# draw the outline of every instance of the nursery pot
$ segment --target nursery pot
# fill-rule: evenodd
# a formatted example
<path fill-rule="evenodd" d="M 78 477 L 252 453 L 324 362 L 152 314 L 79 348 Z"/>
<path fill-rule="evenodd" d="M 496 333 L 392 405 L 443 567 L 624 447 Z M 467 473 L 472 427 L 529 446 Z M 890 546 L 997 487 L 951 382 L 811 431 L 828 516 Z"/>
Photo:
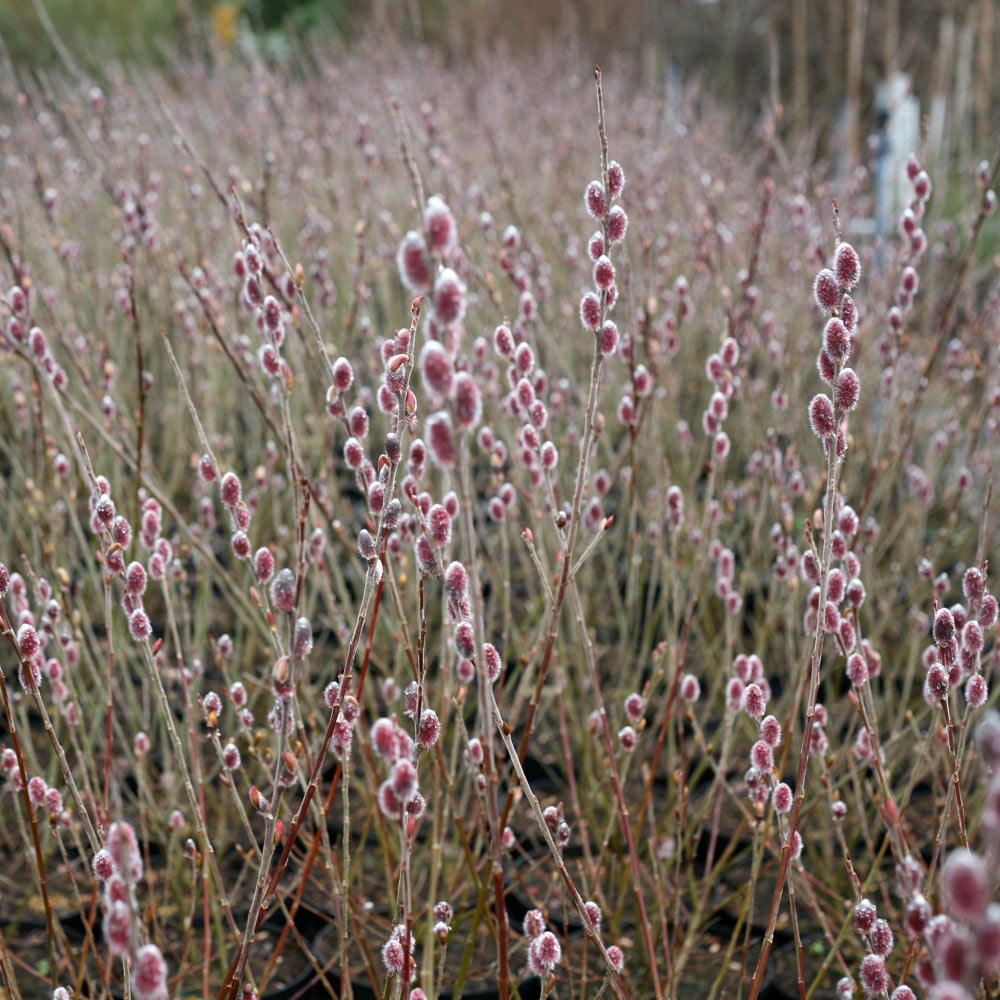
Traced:
<path fill-rule="evenodd" d="M 823 968 L 830 949 L 828 942 L 821 935 L 812 935 L 802 940 L 802 951 L 806 991 L 813 1000 L 837 1000 L 836 984 L 845 973 L 841 966 L 834 960 Z M 772 985 L 772 996 L 777 1000 L 797 1000 L 799 993 L 798 979 L 799 975 L 797 946 L 793 940 L 776 948 L 772 954 L 769 969 Z"/>
<path fill-rule="evenodd" d="M 671 994 L 679 1000 L 708 1000 L 737 997 L 742 987 L 742 994 L 746 996 L 754 970 L 755 956 L 752 950 L 744 967 L 741 934 L 733 941 L 731 929 L 718 921 L 698 934 L 675 978 Z M 771 997 L 770 988 L 773 978 L 770 964 L 762 985 L 762 996 Z"/>
<path fill-rule="evenodd" d="M 453 926 L 454 940 L 450 943 L 441 978 L 436 978 L 434 996 L 441 1000 L 495 1000 L 501 995 L 496 981 L 497 965 L 496 948 L 487 934 L 480 935 L 485 940 L 476 944 L 465 980 L 460 987 L 456 986 L 459 969 L 464 957 L 465 943 L 461 938 L 461 916 Z M 340 995 L 344 973 L 340 965 L 340 942 L 336 927 L 331 924 L 318 934 L 313 946 L 313 954 L 324 970 L 325 984 L 317 977 L 309 996 L 310 1000 L 330 996 L 327 985 Z M 353 1000 L 381 1000 L 384 971 L 381 967 L 377 970 L 374 983 L 360 962 L 350 970 Z M 538 1000 L 540 993 L 540 980 L 530 977 L 511 984 L 510 997 L 515 1000 Z M 517 973 L 523 966 L 524 959 L 523 950 L 514 949 L 510 970 Z M 440 969 L 435 963 L 435 973 Z"/>

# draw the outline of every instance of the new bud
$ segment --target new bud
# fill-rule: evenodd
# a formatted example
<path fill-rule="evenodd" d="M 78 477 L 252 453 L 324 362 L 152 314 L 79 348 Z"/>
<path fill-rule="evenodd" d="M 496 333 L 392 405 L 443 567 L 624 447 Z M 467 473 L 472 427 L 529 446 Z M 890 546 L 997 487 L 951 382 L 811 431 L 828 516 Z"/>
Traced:
<path fill-rule="evenodd" d="M 454 217 L 444 200 L 437 194 L 428 199 L 424 217 L 425 230 L 430 241 L 430 247 L 436 254 L 444 254 L 451 250 L 456 241 L 456 229 Z"/>
<path fill-rule="evenodd" d="M 836 433 L 836 423 L 833 402 L 824 394 L 817 394 L 810 403 L 809 410 L 809 419 L 811 427 L 816 436 L 822 439 L 828 438 Z"/>
<path fill-rule="evenodd" d="M 860 278 L 861 270 L 860 260 L 856 251 L 850 244 L 842 241 L 837 248 L 834 260 L 834 270 L 837 281 L 843 290 L 849 291 L 856 286 Z"/>
<path fill-rule="evenodd" d="M 858 404 L 860 393 L 860 381 L 855 371 L 851 368 L 843 368 L 836 377 L 834 395 L 837 409 L 843 412 L 852 411 Z"/>
<path fill-rule="evenodd" d="M 814 295 L 817 303 L 821 309 L 828 312 L 836 308 L 839 300 L 839 289 L 836 276 L 830 269 L 824 268 L 818 272 L 814 284 Z"/>
<path fill-rule="evenodd" d="M 603 185 L 599 181 L 593 180 L 588 185 L 585 194 L 585 204 L 588 212 L 594 219 L 600 221 L 606 217 L 608 209 L 607 200 Z"/>

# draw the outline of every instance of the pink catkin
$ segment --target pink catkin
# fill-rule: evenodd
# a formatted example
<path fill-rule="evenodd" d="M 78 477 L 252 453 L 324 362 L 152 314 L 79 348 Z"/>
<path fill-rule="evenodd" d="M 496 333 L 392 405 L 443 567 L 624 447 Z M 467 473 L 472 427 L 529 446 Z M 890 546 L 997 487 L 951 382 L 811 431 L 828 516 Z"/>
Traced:
<path fill-rule="evenodd" d="M 338 357 L 334 362 L 331 370 L 332 382 L 335 389 L 341 393 L 348 391 L 353 383 L 354 379 L 353 367 L 348 359 L 343 357 Z"/>
<path fill-rule="evenodd" d="M 995 596 L 990 593 L 985 593 L 980 604 L 980 609 L 978 621 L 982 628 L 987 629 L 993 628 L 997 623 L 1000 612 L 1000 607 Z"/>
<path fill-rule="evenodd" d="M 956 631 L 955 619 L 951 611 L 946 608 L 941 608 L 936 612 L 933 627 L 933 637 L 938 646 L 947 646 L 955 639 Z"/>
<path fill-rule="evenodd" d="M 860 395 L 860 381 L 855 371 L 850 368 L 843 368 L 836 377 L 834 395 L 837 409 L 843 412 L 852 411 L 857 405 Z"/>
<path fill-rule="evenodd" d="M 595 263 L 593 275 L 595 285 L 600 289 L 605 291 L 611 288 L 615 281 L 615 272 L 614 267 L 609 258 L 605 256 L 601 256 Z"/>
<path fill-rule="evenodd" d="M 545 931 L 532 940 L 528 952 L 528 961 L 529 969 L 533 975 L 541 976 L 552 971 L 561 959 L 562 951 L 558 938 L 550 931 Z"/>
<path fill-rule="evenodd" d="M 442 396 L 447 396 L 451 390 L 454 377 L 453 363 L 451 357 L 441 342 L 431 340 L 426 343 L 420 354 L 419 365 L 424 384 L 430 390 Z"/>
<path fill-rule="evenodd" d="M 965 848 L 960 848 L 951 852 L 942 868 L 940 878 L 944 903 L 951 915 L 964 922 L 973 923 L 981 919 L 990 901 L 990 886 L 986 864 L 980 856 Z"/>
<path fill-rule="evenodd" d="M 785 782 L 781 782 L 775 785 L 772 795 L 775 811 L 783 815 L 788 813 L 791 809 L 793 802 L 793 794 L 791 789 Z"/>
<path fill-rule="evenodd" d="M 397 256 L 397 264 L 401 279 L 408 289 L 415 294 L 423 293 L 430 287 L 431 275 L 426 244 L 422 235 L 415 231 L 410 231 L 404 237 L 400 244 Z"/>
<path fill-rule="evenodd" d="M 242 489 L 240 481 L 236 473 L 229 471 L 222 478 L 220 486 L 220 490 L 223 502 L 227 508 L 233 509 L 241 501 L 242 495 Z"/>
<path fill-rule="evenodd" d="M 827 322 L 823 336 L 823 349 L 832 360 L 837 363 L 846 361 L 850 353 L 850 337 L 848 329 L 840 318 L 834 316 Z"/>
<path fill-rule="evenodd" d="M 608 186 L 610 195 L 613 199 L 621 196 L 625 183 L 625 177 L 623 168 L 617 161 L 613 160 L 608 163 Z"/>
<path fill-rule="evenodd" d="M 431 749 L 438 741 L 441 731 L 441 724 L 437 713 L 432 709 L 423 709 L 417 728 L 417 745 L 420 750 L 425 751 Z"/>
<path fill-rule="evenodd" d="M 843 290 L 849 291 L 855 287 L 860 279 L 861 267 L 858 255 L 854 248 L 846 242 L 841 242 L 837 248 L 834 260 L 834 270 L 838 283 Z"/>
<path fill-rule="evenodd" d="M 456 450 L 453 430 L 450 417 L 446 411 L 439 411 L 428 417 L 425 427 L 425 435 L 430 452 L 435 464 L 443 468 L 451 468 L 456 462 Z"/>
<path fill-rule="evenodd" d="M 439 273 L 434 285 L 433 296 L 434 318 L 445 327 L 460 323 L 464 317 L 466 306 L 466 287 L 455 272 L 449 268 L 445 268 Z"/>
<path fill-rule="evenodd" d="M 277 611 L 289 614 L 295 610 L 296 590 L 295 576 L 290 569 L 285 568 L 280 571 L 271 582 L 270 597 Z"/>
<path fill-rule="evenodd" d="M 836 424 L 833 404 L 829 397 L 823 394 L 818 394 L 812 400 L 809 407 L 809 415 L 810 425 L 816 436 L 822 439 L 832 436 L 836 431 Z"/>
<path fill-rule="evenodd" d="M 609 242 L 616 245 L 622 242 L 625 238 L 628 226 L 628 218 L 626 213 L 621 207 L 616 205 L 609 212 L 606 220 Z"/>
<path fill-rule="evenodd" d="M 131 637 L 136 641 L 143 641 L 148 639 L 151 635 L 151 624 L 147 614 L 142 608 L 137 608 L 130 614 L 128 624 Z"/>
<path fill-rule="evenodd" d="M 445 254 L 453 248 L 456 242 L 456 227 L 454 218 L 448 206 L 440 196 L 435 195 L 428 199 L 424 217 L 425 230 L 429 239 L 431 249 L 438 254 Z"/>
<path fill-rule="evenodd" d="M 861 963 L 860 978 L 866 996 L 875 996 L 887 992 L 889 980 L 884 958 L 880 955 L 874 954 L 867 954 Z"/>
<path fill-rule="evenodd" d="M 137 1000 L 167 1000 L 167 970 L 166 963 L 159 948 L 151 943 L 140 948 L 135 959 L 132 982 L 133 992 Z"/>
<path fill-rule="evenodd" d="M 588 212 L 594 219 L 600 221 L 606 217 L 608 210 L 607 200 L 603 185 L 598 180 L 593 180 L 588 184 L 585 194 L 585 205 Z"/>
<path fill-rule="evenodd" d="M 260 584 L 264 584 L 268 583 L 274 574 L 275 566 L 275 562 L 273 554 L 269 549 L 263 547 L 258 549 L 254 555 L 254 570 L 256 578 Z"/>
<path fill-rule="evenodd" d="M 587 292 L 582 297 L 580 303 L 580 313 L 581 321 L 585 327 L 596 332 L 601 324 L 601 305 L 597 295 L 593 292 Z"/>
<path fill-rule="evenodd" d="M 479 424 L 482 414 L 482 400 L 478 382 L 467 372 L 461 372 L 455 377 L 454 388 L 455 417 L 459 428 L 466 432 L 473 430 Z"/>
<path fill-rule="evenodd" d="M 837 308 L 839 298 L 839 290 L 836 276 L 830 269 L 824 268 L 818 272 L 814 282 L 814 296 L 819 307 L 826 312 Z"/>
<path fill-rule="evenodd" d="M 35 657 L 41 649 L 41 644 L 37 633 L 34 627 L 28 623 L 24 623 L 18 628 L 16 639 L 19 655 L 25 660 L 29 660 Z"/>
<path fill-rule="evenodd" d="M 125 956 L 129 953 L 131 944 L 131 916 L 128 904 L 120 899 L 107 903 L 103 923 L 103 934 L 113 955 Z"/>
<path fill-rule="evenodd" d="M 612 321 L 608 319 L 603 325 L 598 336 L 598 348 L 603 356 L 607 356 L 613 354 L 617 347 L 619 339 L 619 332 L 616 324 Z"/>

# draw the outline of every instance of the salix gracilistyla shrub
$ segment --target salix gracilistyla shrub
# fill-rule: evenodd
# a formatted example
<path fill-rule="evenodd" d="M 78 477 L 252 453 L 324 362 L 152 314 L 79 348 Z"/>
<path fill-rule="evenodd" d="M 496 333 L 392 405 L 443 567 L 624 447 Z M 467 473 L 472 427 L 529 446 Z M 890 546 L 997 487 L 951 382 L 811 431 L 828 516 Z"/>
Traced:
<path fill-rule="evenodd" d="M 23 995 L 266 996 L 297 961 L 300 988 L 344 996 L 347 980 L 389 996 L 455 996 L 492 986 L 501 995 L 670 996 L 760 994 L 790 948 L 795 980 L 841 979 L 841 995 L 973 991 L 996 975 L 992 684 L 996 626 L 990 474 L 1000 413 L 997 287 L 975 255 L 995 210 L 993 166 L 977 169 L 974 221 L 946 217 L 920 161 L 907 168 L 912 194 L 893 233 L 873 237 L 870 173 L 842 177 L 764 146 L 733 149 L 734 121 L 691 91 L 677 107 L 597 74 L 597 131 L 575 57 L 473 70 L 363 42 L 302 78 L 268 65 L 190 64 L 173 80 L 58 81 L 30 91 L 0 136 L 6 171 L 0 198 L 4 510 L 0 848 L 10 913 L 0 959 L 27 945 L 27 919 L 44 923 L 42 961 L 14 967 Z"/>

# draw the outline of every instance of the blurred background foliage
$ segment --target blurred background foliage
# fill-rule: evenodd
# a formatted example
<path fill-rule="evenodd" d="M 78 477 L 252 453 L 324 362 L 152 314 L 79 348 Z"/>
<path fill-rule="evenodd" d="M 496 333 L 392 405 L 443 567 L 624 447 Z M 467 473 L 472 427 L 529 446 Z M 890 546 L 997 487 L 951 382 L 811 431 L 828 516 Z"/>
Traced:
<path fill-rule="evenodd" d="M 484 52 L 508 53 L 511 58 L 540 58 L 571 41 L 586 62 L 597 61 L 631 86 L 661 88 L 678 100 L 691 85 L 745 113 L 747 121 L 767 118 L 785 141 L 808 145 L 815 156 L 835 156 L 848 165 L 864 160 L 864 142 L 878 128 L 877 86 L 903 71 L 926 118 L 933 104 L 947 109 L 944 127 L 935 130 L 936 160 L 966 161 L 978 153 L 988 155 L 1000 128 L 1000 74 L 994 72 L 1000 23 L 999 0 L 47 0 L 1 0 L 0 46 L 17 71 L 41 74 L 62 64 L 99 80 L 109 59 L 171 67 L 183 58 L 260 57 L 285 62 L 307 73 L 313 57 L 328 58 L 329 44 L 349 45 L 364 35 L 431 47 L 447 61 L 474 60 Z"/>

